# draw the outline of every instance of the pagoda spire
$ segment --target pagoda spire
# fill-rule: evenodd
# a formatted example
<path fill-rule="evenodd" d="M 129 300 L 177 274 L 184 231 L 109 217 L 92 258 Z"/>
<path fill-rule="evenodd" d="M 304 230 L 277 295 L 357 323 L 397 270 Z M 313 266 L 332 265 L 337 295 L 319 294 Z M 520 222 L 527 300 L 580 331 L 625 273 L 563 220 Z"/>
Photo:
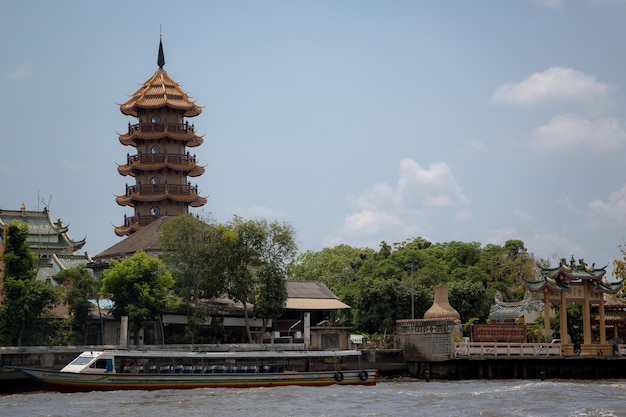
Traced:
<path fill-rule="evenodd" d="M 163 70 L 163 66 L 165 65 L 165 61 L 162 43 L 162 37 L 160 36 L 159 48 L 158 52 L 158 56 L 157 65 L 158 65 L 160 70 Z"/>

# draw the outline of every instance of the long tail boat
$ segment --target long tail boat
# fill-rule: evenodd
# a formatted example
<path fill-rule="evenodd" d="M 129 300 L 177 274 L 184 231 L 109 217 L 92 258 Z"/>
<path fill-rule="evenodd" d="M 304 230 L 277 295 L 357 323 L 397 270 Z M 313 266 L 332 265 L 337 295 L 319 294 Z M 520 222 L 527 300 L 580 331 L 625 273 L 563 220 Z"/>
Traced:
<path fill-rule="evenodd" d="M 137 351 L 133 350 L 104 350 L 100 351 L 85 351 L 60 370 L 54 370 L 12 366 L 5 367 L 25 374 L 43 383 L 47 389 L 62 392 L 102 391 L 113 390 L 146 390 L 232 387 L 236 388 L 253 387 L 269 387 L 295 385 L 304 386 L 353 385 L 375 385 L 378 378 L 378 369 L 362 369 L 361 364 L 361 351 L 355 350 L 309 351 L 216 352 Z M 357 357 L 357 366 L 352 365 L 355 361 L 350 357 Z"/>

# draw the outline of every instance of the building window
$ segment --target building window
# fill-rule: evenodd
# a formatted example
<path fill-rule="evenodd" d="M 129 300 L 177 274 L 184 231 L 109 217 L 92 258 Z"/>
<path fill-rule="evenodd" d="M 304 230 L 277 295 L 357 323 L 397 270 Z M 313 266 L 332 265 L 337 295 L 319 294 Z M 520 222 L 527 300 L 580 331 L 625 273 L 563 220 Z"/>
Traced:
<path fill-rule="evenodd" d="M 158 146 L 153 146 L 151 149 L 151 153 L 154 154 L 158 154 L 160 151 L 160 147 Z"/>
<path fill-rule="evenodd" d="M 152 177 L 150 181 L 151 184 L 154 185 L 158 185 L 159 183 L 159 178 L 155 177 Z"/>
<path fill-rule="evenodd" d="M 154 123 L 159 123 L 160 121 L 160 117 L 156 115 L 154 116 L 153 116 L 151 120 L 153 124 Z"/>
<path fill-rule="evenodd" d="M 150 214 L 154 216 L 159 215 L 159 211 L 160 212 L 158 207 L 152 207 L 150 210 Z"/>

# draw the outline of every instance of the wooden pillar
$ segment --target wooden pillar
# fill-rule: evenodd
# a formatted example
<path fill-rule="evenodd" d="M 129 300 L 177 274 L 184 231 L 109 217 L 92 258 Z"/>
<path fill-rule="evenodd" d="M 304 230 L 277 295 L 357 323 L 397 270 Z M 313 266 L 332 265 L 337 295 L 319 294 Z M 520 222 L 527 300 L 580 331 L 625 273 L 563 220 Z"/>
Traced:
<path fill-rule="evenodd" d="M 600 344 L 606 344 L 606 337 L 605 318 L 604 301 L 603 296 L 600 297 L 599 306 L 599 324 L 600 340 Z"/>
<path fill-rule="evenodd" d="M 582 311 L 583 327 L 583 343 L 586 345 L 590 345 L 592 342 L 592 336 L 590 314 L 590 308 L 589 293 L 588 282 L 585 280 L 583 280 L 583 292 L 584 294 Z"/>
<path fill-rule="evenodd" d="M 546 288 L 544 291 L 544 335 L 546 338 L 551 334 L 550 323 L 550 309 L 549 296 L 549 292 Z"/>
<path fill-rule="evenodd" d="M 561 295 L 561 299 L 559 311 L 560 311 L 560 335 L 561 343 L 568 343 L 567 322 L 567 314 L 566 305 L 567 303 L 566 292 L 562 290 Z"/>

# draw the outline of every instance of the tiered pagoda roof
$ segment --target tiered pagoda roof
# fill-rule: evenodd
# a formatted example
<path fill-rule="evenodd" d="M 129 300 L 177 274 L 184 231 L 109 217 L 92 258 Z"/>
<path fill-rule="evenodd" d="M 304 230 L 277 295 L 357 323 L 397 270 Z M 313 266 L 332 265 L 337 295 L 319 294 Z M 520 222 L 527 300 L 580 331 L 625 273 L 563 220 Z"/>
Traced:
<path fill-rule="evenodd" d="M 0 238 L 4 239 L 6 227 L 15 221 L 27 224 L 29 232 L 27 238 L 32 253 L 38 257 L 37 280 L 45 281 L 55 286 L 64 284 L 55 278 L 60 271 L 83 265 L 89 264 L 92 260 L 88 254 L 74 254 L 86 244 L 86 238 L 76 242 L 70 237 L 67 226 L 59 220 L 55 222 L 51 220 L 49 211 L 45 208 L 41 211 L 27 211 L 23 203 L 20 210 L 0 210 Z"/>
<path fill-rule="evenodd" d="M 590 290 L 595 293 L 603 293 L 612 294 L 617 292 L 623 287 L 623 281 L 612 282 L 608 282 L 605 277 L 606 273 L 606 266 L 597 269 L 593 263 L 590 267 L 581 258 L 576 264 L 573 255 L 569 263 L 563 257 L 557 267 L 549 268 L 540 267 L 540 276 L 535 280 L 525 282 L 526 287 L 533 292 L 542 292 L 546 290 L 559 292 L 566 291 L 571 291 L 571 283 L 578 283 L 589 282 Z"/>
<path fill-rule="evenodd" d="M 139 154 L 135 155 L 127 155 L 127 163 L 123 165 L 118 165 L 118 172 L 124 176 L 129 175 L 134 177 L 138 171 L 153 171 L 167 168 L 176 171 L 181 172 L 190 177 L 197 177 L 205 173 L 205 167 L 197 165 L 195 155 L 191 155 L 165 154 L 154 155 L 152 154 Z"/>
<path fill-rule="evenodd" d="M 27 211 L 23 203 L 20 210 L 6 210 L 0 209 L 0 232 L 2 239 L 4 236 L 4 229 L 14 221 L 22 222 L 28 224 L 29 230 L 27 241 L 30 245 L 32 251 L 42 256 L 49 256 L 55 253 L 59 253 L 72 254 L 83 247 L 86 242 L 85 238 L 79 241 L 75 241 L 70 237 L 67 226 L 62 223 L 60 219 L 55 222 L 51 219 L 49 211 L 45 208 L 41 211 Z"/>
<path fill-rule="evenodd" d="M 183 112 L 183 116 L 188 117 L 198 116 L 203 111 L 201 107 L 195 104 L 176 82 L 171 79 L 161 65 L 151 78 L 148 79 L 131 97 L 128 101 L 120 105 L 120 109 L 123 114 L 131 116 L 138 117 L 141 111 L 159 109 L 166 107 L 174 110 Z"/>

